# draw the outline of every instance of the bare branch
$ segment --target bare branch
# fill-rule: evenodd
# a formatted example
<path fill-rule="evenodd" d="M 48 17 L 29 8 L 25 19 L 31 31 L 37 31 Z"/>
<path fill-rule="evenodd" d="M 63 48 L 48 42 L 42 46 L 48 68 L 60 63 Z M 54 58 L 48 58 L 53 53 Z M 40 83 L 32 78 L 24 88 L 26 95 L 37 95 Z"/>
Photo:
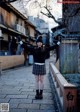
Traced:
<path fill-rule="evenodd" d="M 56 19 L 50 11 L 45 5 L 44 7 L 47 11 L 48 13 L 47 14 L 41 11 L 42 14 L 48 17 L 53 19 L 54 21 L 60 25 L 62 24 L 58 21 Z"/>
<path fill-rule="evenodd" d="M 48 14 L 41 11 L 42 14 L 50 18 L 52 18 L 48 16 Z"/>

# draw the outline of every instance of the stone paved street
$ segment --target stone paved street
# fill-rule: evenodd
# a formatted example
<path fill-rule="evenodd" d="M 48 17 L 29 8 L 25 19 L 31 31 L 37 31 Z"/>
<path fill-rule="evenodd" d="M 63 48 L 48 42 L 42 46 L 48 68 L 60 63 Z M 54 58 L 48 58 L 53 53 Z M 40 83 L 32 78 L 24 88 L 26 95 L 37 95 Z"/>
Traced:
<path fill-rule="evenodd" d="M 44 96 L 43 100 L 35 100 L 35 82 L 34 75 L 32 73 L 32 66 L 26 67 L 27 66 L 8 70 L 2 72 L 2 75 L 0 77 L 0 103 L 4 103 L 8 102 L 10 105 L 10 112 L 55 112 L 55 110 L 53 98 L 48 77 L 49 67 L 49 61 L 53 60 L 53 56 L 52 59 L 47 60 L 46 62 L 47 66 L 46 65 L 47 69 L 47 75 L 45 76 L 45 80 L 44 85 L 45 83 L 44 90 Z"/>

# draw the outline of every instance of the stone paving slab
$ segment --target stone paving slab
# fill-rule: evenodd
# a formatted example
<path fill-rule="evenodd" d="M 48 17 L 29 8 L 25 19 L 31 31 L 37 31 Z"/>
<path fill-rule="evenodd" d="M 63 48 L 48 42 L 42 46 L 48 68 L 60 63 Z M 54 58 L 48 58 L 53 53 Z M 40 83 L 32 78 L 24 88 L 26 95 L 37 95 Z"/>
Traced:
<path fill-rule="evenodd" d="M 51 109 L 55 110 L 53 105 L 51 104 L 41 104 L 40 107 L 40 109 L 44 109 L 45 111 L 45 109 L 50 110 Z"/>
<path fill-rule="evenodd" d="M 29 92 L 33 92 L 35 90 L 33 89 L 27 88 L 23 88 L 19 90 L 22 92 L 27 92 L 25 91 Z"/>
<path fill-rule="evenodd" d="M 51 100 L 47 99 L 49 100 L 45 99 L 43 100 L 33 100 L 33 103 L 40 104 L 53 104 L 53 100 Z"/>
<path fill-rule="evenodd" d="M 22 108 L 31 109 L 40 109 L 40 105 L 38 104 L 20 104 L 19 103 L 18 108 Z"/>
<path fill-rule="evenodd" d="M 23 91 L 22 90 L 21 95 L 27 95 L 25 94 L 31 95 L 35 95 L 35 92 Z"/>
<path fill-rule="evenodd" d="M 0 103 L 8 103 L 10 99 L 4 98 L 2 98 L 4 99 L 0 98 Z"/>
<path fill-rule="evenodd" d="M 55 110 L 28 110 L 28 112 L 55 112 Z"/>
<path fill-rule="evenodd" d="M 18 103 L 32 103 L 32 99 L 28 99 L 24 98 L 25 99 L 21 98 L 17 99 L 19 98 L 14 98 L 9 100 L 11 101 L 8 103 L 15 103 L 13 104 Z"/>
<path fill-rule="evenodd" d="M 27 98 L 29 96 L 27 95 L 7 95 L 6 98 Z"/>
<path fill-rule="evenodd" d="M 14 90 L 16 91 L 9 90 L 11 91 L 5 90 L 4 91 L 0 91 L 0 94 L 3 94 L 1 95 L 6 94 L 20 94 L 22 92 L 18 91 Z"/>
<path fill-rule="evenodd" d="M 27 112 L 27 110 L 25 109 L 10 109 L 10 111 L 8 112 Z"/>
<path fill-rule="evenodd" d="M 15 109 L 19 107 L 17 106 L 20 104 L 16 103 L 9 103 L 9 105 L 11 109 Z"/>
<path fill-rule="evenodd" d="M 0 95 L 0 98 L 5 98 L 7 96 L 5 95 Z"/>
<path fill-rule="evenodd" d="M 53 100 L 53 96 L 49 96 L 45 95 L 47 96 L 44 95 L 44 99 L 48 99 L 46 100 L 50 99 L 48 100 Z M 28 95 L 28 99 L 35 99 L 35 95 Z"/>

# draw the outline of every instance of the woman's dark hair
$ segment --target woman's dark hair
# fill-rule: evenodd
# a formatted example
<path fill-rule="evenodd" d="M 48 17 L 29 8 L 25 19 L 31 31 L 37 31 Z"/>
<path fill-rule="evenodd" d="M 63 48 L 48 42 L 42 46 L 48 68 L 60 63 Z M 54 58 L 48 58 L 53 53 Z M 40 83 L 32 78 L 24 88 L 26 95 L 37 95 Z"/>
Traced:
<path fill-rule="evenodd" d="M 42 36 L 41 35 L 37 38 L 36 43 L 39 42 L 43 43 Z"/>

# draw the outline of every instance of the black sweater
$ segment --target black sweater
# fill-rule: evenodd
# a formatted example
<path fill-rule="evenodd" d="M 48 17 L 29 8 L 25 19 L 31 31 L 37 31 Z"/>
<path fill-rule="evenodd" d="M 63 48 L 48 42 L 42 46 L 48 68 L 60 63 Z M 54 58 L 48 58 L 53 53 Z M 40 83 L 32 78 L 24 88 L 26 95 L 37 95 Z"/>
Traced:
<path fill-rule="evenodd" d="M 27 46 L 28 49 L 31 53 L 32 55 L 33 53 L 34 63 L 45 63 L 46 56 L 49 51 L 54 49 L 59 45 L 53 45 L 55 46 L 47 47 L 40 47 L 42 48 L 39 47 Z"/>

